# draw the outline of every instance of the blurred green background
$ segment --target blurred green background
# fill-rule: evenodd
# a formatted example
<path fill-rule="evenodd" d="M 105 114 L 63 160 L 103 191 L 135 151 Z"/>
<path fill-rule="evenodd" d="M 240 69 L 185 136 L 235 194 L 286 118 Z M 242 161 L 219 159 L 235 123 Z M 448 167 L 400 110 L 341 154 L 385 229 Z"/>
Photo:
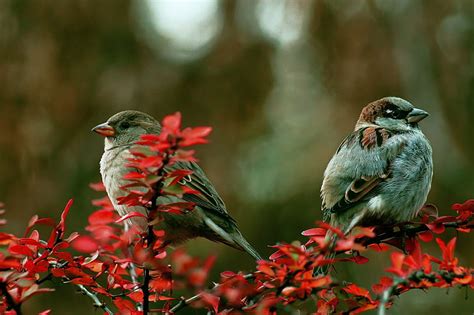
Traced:
<path fill-rule="evenodd" d="M 185 126 L 210 125 L 214 128 L 209 145 L 198 148 L 198 158 L 249 241 L 267 257 L 273 251 L 267 244 L 302 239 L 299 233 L 321 218 L 319 192 L 323 170 L 342 139 L 351 131 L 361 109 L 366 103 L 385 96 L 399 96 L 432 113 L 421 125 L 434 148 L 435 175 L 429 202 L 437 204 L 442 214 L 450 213 L 450 204 L 474 197 L 474 91 L 474 0 L 316 0 L 219 1 L 215 0 L 81 1 L 39 1 L 1 0 L 0 7 L 0 198 L 8 207 L 9 230 L 20 234 L 32 215 L 57 217 L 69 197 L 76 199 L 69 220 L 71 230 L 82 230 L 91 211 L 90 200 L 99 196 L 88 188 L 88 183 L 100 180 L 98 164 L 102 151 L 102 139 L 89 130 L 119 110 L 135 109 L 147 112 L 160 119 L 166 114 L 182 111 Z M 473 313 L 474 296 L 465 301 L 463 290 L 433 290 L 427 293 L 414 292 L 401 296 L 390 314 Z M 52 307 L 54 314 L 97 314 L 87 298 L 75 294 L 73 288 L 63 288 L 53 294 L 35 298 L 25 309 L 27 314 Z M 202 256 L 214 253 L 219 255 L 213 279 L 223 270 L 249 270 L 254 263 L 245 254 L 208 241 L 198 240 L 186 244 L 191 253 Z M 386 255 L 372 255 L 369 265 L 339 268 L 336 277 L 368 285 L 375 282 L 389 263 Z M 474 265 L 474 236 L 460 235 L 458 253 L 463 263 Z"/>

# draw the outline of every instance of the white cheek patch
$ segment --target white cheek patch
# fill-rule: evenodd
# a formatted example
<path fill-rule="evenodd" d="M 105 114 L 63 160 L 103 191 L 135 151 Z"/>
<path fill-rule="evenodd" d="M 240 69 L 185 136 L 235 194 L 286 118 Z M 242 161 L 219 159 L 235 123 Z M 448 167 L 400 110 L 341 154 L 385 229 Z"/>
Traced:
<path fill-rule="evenodd" d="M 371 198 L 368 203 L 368 208 L 373 211 L 376 211 L 382 209 L 384 205 L 384 201 L 382 197 L 381 196 L 377 196 L 372 198 Z"/>

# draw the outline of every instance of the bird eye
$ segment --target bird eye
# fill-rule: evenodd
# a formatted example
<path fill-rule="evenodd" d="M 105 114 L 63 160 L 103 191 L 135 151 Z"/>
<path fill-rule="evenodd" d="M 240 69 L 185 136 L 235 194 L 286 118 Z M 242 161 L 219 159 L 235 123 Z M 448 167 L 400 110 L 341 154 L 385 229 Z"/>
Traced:
<path fill-rule="evenodd" d="M 130 127 L 130 123 L 126 121 L 124 123 L 123 121 L 120 125 L 121 130 L 122 129 L 126 129 Z"/>
<path fill-rule="evenodd" d="M 407 113 L 398 109 L 386 109 L 384 113 L 384 116 L 390 118 L 397 119 L 401 119 L 405 118 Z"/>

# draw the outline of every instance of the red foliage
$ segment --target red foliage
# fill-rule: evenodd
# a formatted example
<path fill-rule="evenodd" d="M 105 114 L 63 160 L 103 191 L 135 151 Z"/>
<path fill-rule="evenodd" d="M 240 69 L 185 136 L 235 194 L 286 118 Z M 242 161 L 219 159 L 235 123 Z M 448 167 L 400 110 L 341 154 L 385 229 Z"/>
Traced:
<path fill-rule="evenodd" d="M 184 149 L 192 145 L 206 143 L 211 127 L 181 128 L 181 114 L 164 117 L 161 135 L 143 135 L 132 151 L 133 157 L 127 163 L 136 170 L 124 176 L 130 183 L 122 187 L 127 194 L 118 201 L 123 204 L 146 207 L 146 213 L 133 212 L 121 217 L 116 214 L 109 199 L 105 197 L 93 201 L 93 205 L 100 208 L 89 216 L 85 234 L 67 233 L 67 217 L 73 202 L 68 202 L 60 216 L 60 221 L 35 216 L 30 220 L 22 237 L 0 231 L 0 314 L 20 314 L 22 304 L 34 295 L 53 291 L 45 285 L 53 278 L 75 285 L 92 300 L 93 304 L 109 314 L 142 314 L 146 312 L 176 313 L 187 306 L 207 308 L 212 312 L 222 314 L 275 314 L 297 308 L 299 301 L 314 301 L 313 309 L 316 314 L 345 313 L 355 314 L 376 308 L 391 307 L 393 297 L 412 289 L 428 289 L 434 287 L 474 287 L 473 268 L 461 265 L 455 253 L 456 237 L 447 242 L 436 238 L 441 255 L 434 255 L 424 252 L 418 238 L 424 242 L 432 242 L 435 238 L 432 234 L 441 234 L 447 229 L 452 228 L 468 234 L 474 225 L 474 200 L 452 206 L 457 215 L 438 217 L 436 208 L 426 207 L 420 213 L 420 220 L 406 225 L 401 232 L 396 228 L 359 229 L 358 233 L 344 235 L 341 231 L 322 222 L 301 233 L 306 239 L 304 243 L 282 243 L 274 246 L 275 252 L 266 260 L 258 261 L 255 271 L 247 274 L 230 271 L 222 271 L 220 282 L 207 290 L 208 276 L 216 258 L 212 256 L 202 261 L 179 249 L 167 255 L 167 247 L 163 239 L 164 232 L 152 227 L 162 220 L 162 213 L 169 212 L 180 214 L 193 210 L 194 204 L 185 202 L 156 205 L 158 196 L 197 193 L 185 186 L 187 176 L 192 175 L 190 170 L 177 169 L 170 172 L 169 167 L 179 162 L 195 161 L 194 151 Z M 313 273 L 316 268 L 337 262 L 363 264 L 369 260 L 359 253 L 367 250 L 390 251 L 391 263 L 385 276 L 369 290 L 352 283 L 340 282 L 332 276 Z M 149 229 L 143 232 L 124 228 L 124 223 L 133 218 L 147 220 Z M 176 290 L 186 290 L 196 293 L 191 298 L 179 300 L 176 296 Z M 328 230 L 338 237 L 335 247 L 325 238 Z M 39 224 L 51 228 L 48 235 L 42 235 L 35 229 Z M 104 186 L 100 183 L 90 185 L 95 191 L 104 191 Z M 407 255 L 385 244 L 391 244 L 407 250 Z M 338 254 L 338 258 L 326 259 L 332 251 Z M 6 225 L 6 220 L 0 219 L 0 225 Z M 0 216 L 4 213 L 0 204 Z M 49 314 L 49 309 L 40 314 Z"/>

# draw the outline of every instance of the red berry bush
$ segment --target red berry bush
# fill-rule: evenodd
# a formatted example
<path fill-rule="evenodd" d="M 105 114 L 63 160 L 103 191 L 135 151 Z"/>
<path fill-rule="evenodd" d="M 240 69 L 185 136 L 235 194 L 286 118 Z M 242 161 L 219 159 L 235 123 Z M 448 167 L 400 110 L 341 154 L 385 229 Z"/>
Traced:
<path fill-rule="evenodd" d="M 99 208 L 89 216 L 85 231 L 73 232 L 67 230 L 67 215 L 73 208 L 72 199 L 67 203 L 59 219 L 32 217 L 22 236 L 0 232 L 0 314 L 22 314 L 22 305 L 36 295 L 51 292 L 49 281 L 55 279 L 65 285 L 73 285 L 90 298 L 92 304 L 107 314 L 147 314 L 152 313 L 175 314 L 189 307 L 206 309 L 213 314 L 274 314 L 295 310 L 305 301 L 313 305 L 311 310 L 317 314 L 354 314 L 376 309 L 382 314 L 393 305 L 393 298 L 413 289 L 460 287 L 474 288 L 474 268 L 462 265 L 456 255 L 456 238 L 445 241 L 440 237 L 448 228 L 466 234 L 474 227 L 474 199 L 452 206 L 452 215 L 439 217 L 434 206 L 428 206 L 421 210 L 417 220 L 396 226 L 359 229 L 350 235 L 344 235 L 341 231 L 322 222 L 303 232 L 305 242 L 281 243 L 273 246 L 275 251 L 267 260 L 257 261 L 254 272 L 222 271 L 220 282 L 209 286 L 208 275 L 216 258 L 212 256 L 202 261 L 181 250 L 169 251 L 163 237 L 165 232 L 155 227 L 163 220 L 162 214 L 168 212 L 183 214 L 193 210 L 194 204 L 190 202 L 156 204 L 157 197 L 169 195 L 199 194 L 185 185 L 189 170 L 166 171 L 175 163 L 195 160 L 191 146 L 205 143 L 211 127 L 181 128 L 181 115 L 177 113 L 163 118 L 161 135 L 143 135 L 134 148 L 128 165 L 137 170 L 124 176 L 130 182 L 123 187 L 124 195 L 117 202 L 131 206 L 141 205 L 147 209 L 147 215 L 135 211 L 119 218 L 108 197 L 92 201 Z M 391 261 L 387 263 L 387 274 L 369 289 L 339 279 L 331 274 L 317 274 L 316 269 L 336 262 L 362 264 L 369 262 L 363 255 L 365 251 L 391 251 Z M 146 231 L 138 231 L 131 222 L 139 218 L 148 222 Z M 424 252 L 422 243 L 436 242 L 439 250 L 434 253 Z M 189 297 L 176 296 L 175 291 L 184 289 L 196 293 Z M 327 230 L 338 236 L 336 243 L 327 240 Z M 37 226 L 48 226 L 49 234 L 40 235 Z M 93 190 L 104 191 L 103 184 L 91 184 Z M 6 220 L 0 219 L 0 225 L 7 224 Z M 51 310 L 46 310 L 40 314 L 49 314 Z M 0 216 L 5 212 L 0 205 Z"/>

